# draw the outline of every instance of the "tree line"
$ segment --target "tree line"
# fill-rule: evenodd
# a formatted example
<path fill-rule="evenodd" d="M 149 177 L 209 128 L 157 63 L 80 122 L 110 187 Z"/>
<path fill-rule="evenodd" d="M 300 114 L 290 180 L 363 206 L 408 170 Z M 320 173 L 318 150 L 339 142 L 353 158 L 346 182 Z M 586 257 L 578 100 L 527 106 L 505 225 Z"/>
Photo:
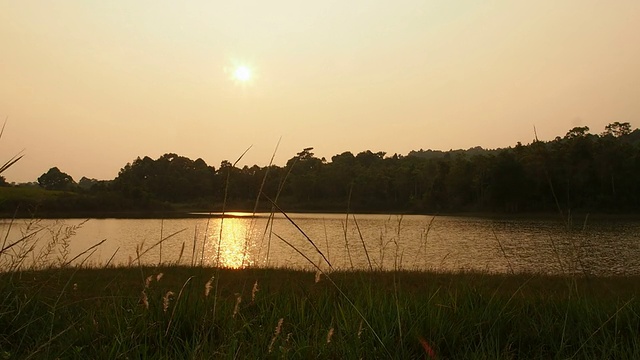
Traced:
<path fill-rule="evenodd" d="M 630 124 L 616 122 L 606 126 L 601 134 L 591 134 L 589 127 L 576 127 L 550 141 L 535 140 L 526 146 L 520 143 L 508 148 L 488 150 L 477 147 L 466 150 L 439 151 L 429 150 L 412 151 L 405 156 L 396 154 L 389 156 L 384 152 L 365 151 L 355 154 L 347 151 L 328 159 L 315 157 L 312 147 L 304 149 L 288 160 L 285 166 L 250 166 L 238 167 L 224 160 L 217 169 L 200 159 L 193 160 L 171 153 L 154 160 L 148 157 L 138 158 L 123 167 L 115 179 L 106 181 L 83 178 L 77 183 L 67 174 L 54 167 L 38 179 L 38 187 L 67 194 L 42 206 L 54 209 L 115 211 L 141 209 L 174 209 L 178 207 L 217 210 L 225 203 L 228 209 L 252 211 L 257 204 L 259 210 L 269 209 L 274 201 L 286 210 L 330 211 L 444 213 L 457 212 L 538 212 L 580 210 L 594 212 L 633 212 L 640 209 L 640 129 L 632 130 Z"/>

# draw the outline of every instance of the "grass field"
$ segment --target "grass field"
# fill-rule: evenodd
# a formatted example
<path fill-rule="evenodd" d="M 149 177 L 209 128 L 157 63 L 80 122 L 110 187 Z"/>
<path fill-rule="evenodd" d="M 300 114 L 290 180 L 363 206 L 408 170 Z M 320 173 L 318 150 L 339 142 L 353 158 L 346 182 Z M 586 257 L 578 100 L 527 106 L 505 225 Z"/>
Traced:
<path fill-rule="evenodd" d="M 271 358 L 369 359 L 380 358 L 415 359 L 640 359 L 640 277 L 602 278 L 573 278 L 536 275 L 493 275 L 478 273 L 338 272 L 325 275 L 282 269 L 247 269 L 241 270 L 170 266 L 157 268 L 47 269 L 36 271 L 18 271 L 0 274 L 0 359 L 252 359 Z"/>

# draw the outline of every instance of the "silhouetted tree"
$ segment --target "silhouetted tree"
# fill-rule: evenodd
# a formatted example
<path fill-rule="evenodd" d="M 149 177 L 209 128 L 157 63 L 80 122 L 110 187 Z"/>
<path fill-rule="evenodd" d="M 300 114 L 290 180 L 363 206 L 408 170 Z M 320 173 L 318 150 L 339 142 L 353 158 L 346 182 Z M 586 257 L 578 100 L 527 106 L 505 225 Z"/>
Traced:
<path fill-rule="evenodd" d="M 53 167 L 46 172 L 37 179 L 40 186 L 48 190 L 70 190 L 75 183 L 72 177 L 65 173 L 60 171 L 57 167 Z"/>
<path fill-rule="evenodd" d="M 630 123 L 626 122 L 622 123 L 618 122 L 614 122 L 605 126 L 605 130 L 602 135 L 604 136 L 611 135 L 615 137 L 619 137 L 630 134 L 631 132 L 631 127 Z"/>

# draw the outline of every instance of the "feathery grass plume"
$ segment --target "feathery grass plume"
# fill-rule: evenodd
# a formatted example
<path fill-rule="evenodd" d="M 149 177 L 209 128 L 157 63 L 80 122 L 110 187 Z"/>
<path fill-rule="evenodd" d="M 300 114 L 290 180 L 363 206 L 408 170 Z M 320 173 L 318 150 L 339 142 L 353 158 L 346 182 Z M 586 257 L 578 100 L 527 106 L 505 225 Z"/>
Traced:
<path fill-rule="evenodd" d="M 284 319 L 285 318 L 280 318 L 274 332 L 274 334 L 269 345 L 268 349 L 268 353 L 271 353 L 273 348 L 273 346 L 277 338 L 281 332 Z"/>
<path fill-rule="evenodd" d="M 161 272 L 157 274 L 156 277 L 156 281 L 158 282 L 163 278 L 164 274 Z"/>
<path fill-rule="evenodd" d="M 258 291 L 259 291 L 258 280 L 256 280 L 253 286 L 251 294 L 251 301 L 252 303 L 255 302 L 255 297 Z"/>
<path fill-rule="evenodd" d="M 418 339 L 422 347 L 425 351 L 426 354 L 432 359 L 436 359 L 436 354 L 432 347 L 430 345 L 424 338 L 420 337 Z"/>
<path fill-rule="evenodd" d="M 327 334 L 327 338 L 326 342 L 327 344 L 331 343 L 331 340 L 334 333 L 334 329 L 335 328 L 331 327 L 328 332 Z"/>
<path fill-rule="evenodd" d="M 171 297 L 172 297 L 176 294 L 174 293 L 175 292 L 169 291 L 164 295 L 163 300 L 163 312 L 165 312 L 166 313 L 170 304 Z"/>
<path fill-rule="evenodd" d="M 77 291 L 78 287 L 78 285 L 79 284 L 75 283 L 73 285 L 73 290 L 76 291 Z"/>
<path fill-rule="evenodd" d="M 147 289 L 150 287 L 151 282 L 152 282 L 154 277 L 153 275 L 149 275 L 145 280 L 144 288 Z"/>
<path fill-rule="evenodd" d="M 319 283 L 321 280 L 322 273 L 320 271 L 316 271 L 315 274 L 315 283 Z"/>
<path fill-rule="evenodd" d="M 204 293 L 205 297 L 208 297 L 212 288 L 212 283 L 214 279 L 215 276 L 212 276 L 207 282 L 205 285 L 205 288 Z"/>
<path fill-rule="evenodd" d="M 141 293 L 141 298 L 139 303 L 143 305 L 147 310 L 149 309 L 149 305 L 148 298 L 147 294 L 145 290 L 144 289 Z"/>
<path fill-rule="evenodd" d="M 239 311 L 239 307 L 242 301 L 242 298 L 240 294 L 238 293 L 236 293 L 236 299 L 235 306 L 233 312 L 232 318 L 235 318 Z"/>
<path fill-rule="evenodd" d="M 357 334 L 357 338 L 360 339 L 362 334 L 363 328 L 363 320 L 361 320 L 359 326 Z"/>

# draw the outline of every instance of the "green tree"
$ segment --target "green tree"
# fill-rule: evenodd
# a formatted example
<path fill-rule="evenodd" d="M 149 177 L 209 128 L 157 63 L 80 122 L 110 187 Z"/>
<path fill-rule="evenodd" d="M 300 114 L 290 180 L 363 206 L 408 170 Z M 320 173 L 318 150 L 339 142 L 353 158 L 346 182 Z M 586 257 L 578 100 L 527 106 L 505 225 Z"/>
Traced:
<path fill-rule="evenodd" d="M 631 127 L 630 123 L 626 122 L 622 123 L 618 122 L 614 122 L 605 126 L 605 130 L 602 134 L 602 136 L 606 136 L 611 135 L 615 137 L 618 137 L 630 134 L 631 132 Z"/>
<path fill-rule="evenodd" d="M 165 201 L 176 202 L 188 201 L 213 195 L 214 185 L 215 169 L 206 165 L 202 159 L 193 160 L 170 153 L 162 156 L 156 160 L 146 157 L 142 159 L 138 158 L 131 164 L 127 164 L 120 172 L 113 185 L 114 189 L 122 192 L 125 196 L 136 199 L 144 199 L 148 198 Z"/>
<path fill-rule="evenodd" d="M 575 127 L 568 131 L 566 135 L 565 134 L 565 139 L 572 139 L 577 138 L 584 137 L 588 134 L 589 130 L 590 130 L 588 126 L 584 126 L 582 127 Z"/>
<path fill-rule="evenodd" d="M 57 167 L 53 167 L 45 173 L 38 178 L 38 184 L 42 187 L 48 190 L 70 190 L 73 185 L 74 187 L 75 182 L 71 176 L 65 173 L 60 171 Z"/>

